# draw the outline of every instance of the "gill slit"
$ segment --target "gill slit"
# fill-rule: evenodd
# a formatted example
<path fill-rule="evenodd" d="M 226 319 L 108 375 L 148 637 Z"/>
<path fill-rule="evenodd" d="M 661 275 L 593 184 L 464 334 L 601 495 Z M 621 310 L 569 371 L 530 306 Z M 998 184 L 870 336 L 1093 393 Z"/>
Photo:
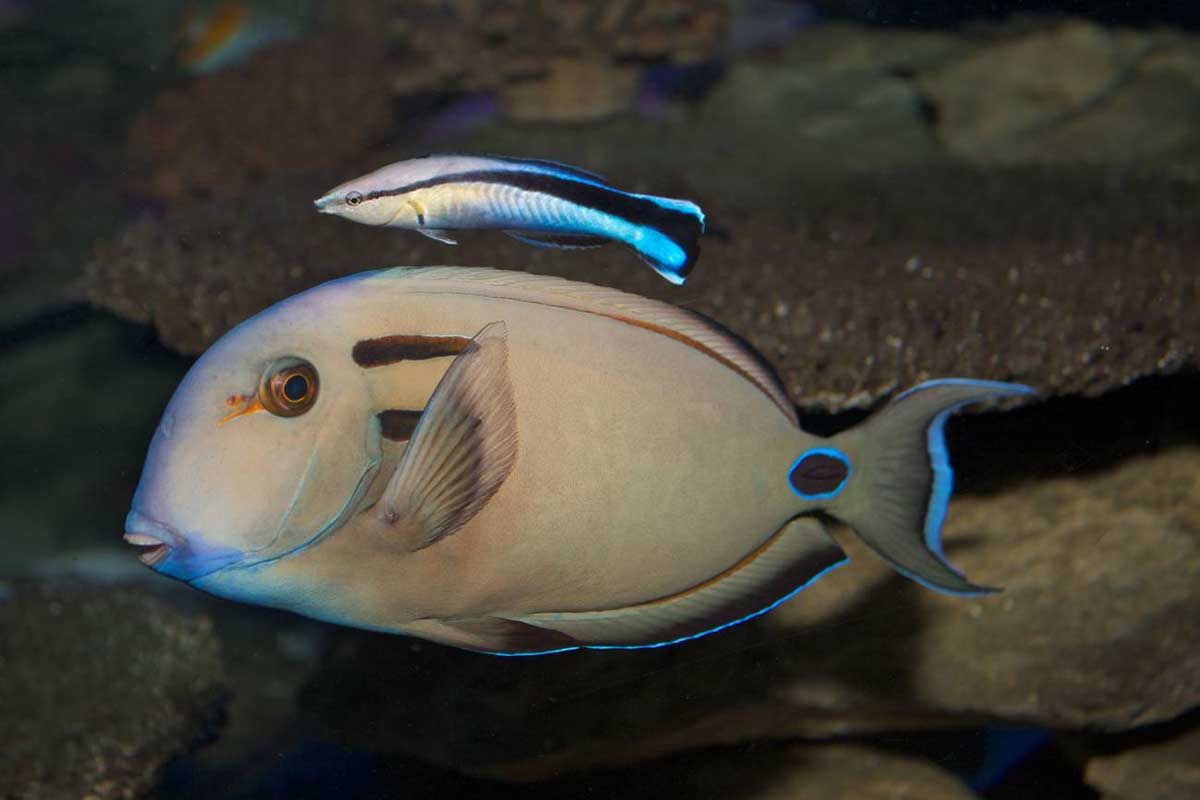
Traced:
<path fill-rule="evenodd" d="M 303 472 L 297 482 L 290 500 L 274 531 L 270 541 L 261 547 L 247 552 L 252 553 L 258 553 L 270 548 L 279 540 L 286 525 L 294 511 L 304 488 L 317 461 L 317 448 L 313 447 Z"/>
<path fill-rule="evenodd" d="M 266 566 L 274 562 L 298 553 L 320 542 L 341 525 L 356 507 L 372 481 L 380 463 L 380 459 L 376 458 L 370 461 L 364 469 L 353 491 L 342 506 L 329 521 L 319 528 L 313 536 L 290 549 L 272 557 L 248 564 L 231 564 L 227 569 L 254 569 Z"/>

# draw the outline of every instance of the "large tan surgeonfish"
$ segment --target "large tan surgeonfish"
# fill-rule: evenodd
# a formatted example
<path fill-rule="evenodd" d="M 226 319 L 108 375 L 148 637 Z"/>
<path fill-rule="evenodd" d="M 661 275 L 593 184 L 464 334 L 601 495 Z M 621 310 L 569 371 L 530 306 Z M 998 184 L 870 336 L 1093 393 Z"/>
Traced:
<path fill-rule="evenodd" d="M 802 431 L 786 392 L 752 351 L 717 325 L 689 311 L 610 289 L 518 272 L 454 268 L 424 268 L 365 273 L 317 287 L 271 307 L 227 334 L 196 363 L 173 396 L 154 438 L 126 526 L 126 538 L 155 569 L 215 594 L 368 629 L 408 634 L 469 649 L 507 654 L 661 646 L 710 633 L 770 610 L 846 559 L 817 512 L 843 520 L 894 568 L 930 588 L 964 596 L 991 590 L 970 583 L 941 557 L 939 537 L 953 481 L 941 432 L 947 414 L 968 402 L 1030 392 L 1020 385 L 958 379 L 931 381 L 908 391 L 863 424 L 826 440 Z"/>

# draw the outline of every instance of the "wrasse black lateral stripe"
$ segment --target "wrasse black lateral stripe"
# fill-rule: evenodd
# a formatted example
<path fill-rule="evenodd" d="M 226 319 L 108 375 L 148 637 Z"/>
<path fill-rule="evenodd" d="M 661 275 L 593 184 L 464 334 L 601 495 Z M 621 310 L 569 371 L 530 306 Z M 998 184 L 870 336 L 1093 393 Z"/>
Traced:
<path fill-rule="evenodd" d="M 417 190 L 441 185 L 463 183 L 494 183 L 554 197 L 641 225 L 652 227 L 673 238 L 697 237 L 703 230 L 703 221 L 695 215 L 661 205 L 648 198 L 635 196 L 614 188 L 564 176 L 529 171 L 497 169 L 473 171 L 451 174 L 412 183 L 394 189 L 373 191 L 364 196 L 365 200 L 401 195 Z"/>
<path fill-rule="evenodd" d="M 378 413 L 377 416 L 380 422 L 382 436 L 392 441 L 407 441 L 411 439 L 423 411 L 419 410 L 397 409 L 390 409 Z"/>
<path fill-rule="evenodd" d="M 422 360 L 457 355 L 472 342 L 468 337 L 448 336 L 393 335 L 378 338 L 359 340 L 352 348 L 352 358 L 357 365 L 364 368 L 371 368 L 389 365 L 408 360 Z"/>

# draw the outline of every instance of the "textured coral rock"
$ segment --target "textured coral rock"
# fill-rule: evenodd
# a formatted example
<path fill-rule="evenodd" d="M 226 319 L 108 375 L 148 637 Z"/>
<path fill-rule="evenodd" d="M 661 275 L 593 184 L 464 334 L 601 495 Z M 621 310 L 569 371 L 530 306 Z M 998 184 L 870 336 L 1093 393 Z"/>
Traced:
<path fill-rule="evenodd" d="M 530 269 L 649 294 L 707 313 L 752 342 L 779 370 L 795 401 L 804 408 L 833 411 L 870 405 L 893 391 L 931 376 L 956 375 L 1018 380 L 1038 386 L 1045 395 L 1104 392 L 1145 375 L 1171 373 L 1196 365 L 1200 344 L 1200 275 L 1193 260 L 1200 241 L 1200 190 L 1194 185 L 1073 171 L 926 169 L 839 180 L 791 183 L 797 202 L 761 213 L 708 211 L 725 235 L 706 238 L 697 268 L 684 289 L 670 288 L 625 249 L 614 246 L 583 253 L 530 248 L 498 234 L 462 235 L 463 246 L 452 249 L 409 232 L 370 228 L 314 216 L 310 200 L 337 180 L 327 174 L 265 184 L 234 203 L 210 202 L 172 208 L 163 219 L 144 217 L 98 249 L 80 288 L 90 300 L 134 320 L 152 321 L 170 347 L 196 354 L 234 324 L 269 304 L 327 279 L 362 269 L 446 263 Z"/>
<path fill-rule="evenodd" d="M 498 659 L 385 635 L 347 632 L 324 673 L 310 686 L 304 702 L 312 719 L 367 748 L 405 753 L 480 774 L 529 779 L 602 765 L 627 763 L 706 746 L 774 738 L 841 735 L 869 731 L 972 726 L 988 720 L 1053 727 L 1126 730 L 1175 717 L 1200 703 L 1200 475 L 1200 449 L 1193 444 L 1169 448 L 1093 472 L 1012 484 L 989 494 L 964 496 L 952 503 L 945 539 L 949 556 L 976 579 L 1006 589 L 997 596 L 969 600 L 938 595 L 897 576 L 850 535 L 839 537 L 854 560 L 760 620 L 701 640 L 656 651 L 576 653 L 537 659 Z M 1056 452 L 1088 440 L 1078 431 L 1050 433 L 1078 411 L 1065 409 L 1056 417 L 1031 409 L 1000 417 L 1020 425 L 1004 437 L 993 430 L 962 450 L 993 462 L 1007 437 L 1014 451 Z M 1017 431 L 1044 430 L 1053 443 L 1039 449 Z M 985 424 L 987 417 L 963 420 L 964 429 Z M 1005 464 L 1010 480 L 1021 473 L 1018 463 Z"/>
<path fill-rule="evenodd" d="M 125 153 L 136 191 L 169 200 L 191 197 L 238 198 L 264 177 L 309 170 L 347 158 L 375 142 L 392 123 L 391 97 L 378 78 L 382 56 L 370 41 L 331 35 L 313 39 L 274 46 L 254 55 L 246 64 L 194 79 L 181 88 L 164 93 L 131 123 Z"/>
<path fill-rule="evenodd" d="M 687 63 L 713 55 L 721 41 L 728 21 L 727 4 L 710 0 L 562 0 L 532 3 L 509 0 L 481 3 L 474 0 L 409 0 L 338 9 L 337 22 L 386 39 L 393 51 L 389 69 L 394 90 L 404 93 L 422 90 L 497 90 L 507 115 L 525 120 L 581 121 L 628 109 L 637 93 L 644 64 L 655 62 Z"/>
<path fill-rule="evenodd" d="M 0 601 L 0 742 L 0 797 L 39 800 L 66 798 L 126 799 L 147 795 L 167 759 L 186 751 L 216 727 L 224 694 L 222 667 L 216 641 L 206 618 L 184 616 L 147 592 L 130 589 L 60 589 L 49 585 L 19 584 Z"/>

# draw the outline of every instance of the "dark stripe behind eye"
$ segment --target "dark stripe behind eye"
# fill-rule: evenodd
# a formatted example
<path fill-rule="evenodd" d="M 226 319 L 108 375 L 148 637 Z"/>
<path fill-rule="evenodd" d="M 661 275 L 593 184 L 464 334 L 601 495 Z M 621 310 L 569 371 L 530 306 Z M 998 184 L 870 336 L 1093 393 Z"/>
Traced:
<path fill-rule="evenodd" d="M 466 337 L 450 336 L 394 335 L 357 341 L 352 350 L 352 358 L 359 367 L 370 368 L 384 366 L 408 360 L 419 360 L 458 355 L 472 340 Z"/>
<path fill-rule="evenodd" d="M 393 441 L 407 441 L 411 438 L 422 412 L 404 409 L 390 409 L 378 413 L 377 417 L 380 421 L 382 436 Z"/>

